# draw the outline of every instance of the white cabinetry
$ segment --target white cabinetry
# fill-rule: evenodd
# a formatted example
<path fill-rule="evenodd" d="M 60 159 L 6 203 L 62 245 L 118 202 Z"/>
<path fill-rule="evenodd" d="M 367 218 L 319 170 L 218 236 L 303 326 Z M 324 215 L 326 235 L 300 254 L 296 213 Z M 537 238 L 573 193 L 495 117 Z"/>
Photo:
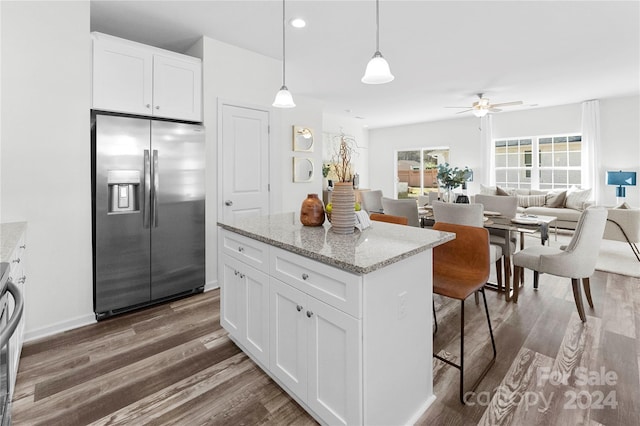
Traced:
<path fill-rule="evenodd" d="M 93 33 L 93 88 L 92 105 L 93 109 L 135 114 L 192 121 L 202 121 L 202 68 L 200 59 L 152 47 L 99 33 Z"/>
<path fill-rule="evenodd" d="M 366 274 L 356 274 L 224 229 L 219 229 L 219 246 L 220 257 L 218 277 L 221 287 L 221 323 L 232 339 L 312 415 L 323 424 L 339 425 L 414 424 L 434 399 L 432 390 L 431 339 L 431 250 L 426 250 Z"/>

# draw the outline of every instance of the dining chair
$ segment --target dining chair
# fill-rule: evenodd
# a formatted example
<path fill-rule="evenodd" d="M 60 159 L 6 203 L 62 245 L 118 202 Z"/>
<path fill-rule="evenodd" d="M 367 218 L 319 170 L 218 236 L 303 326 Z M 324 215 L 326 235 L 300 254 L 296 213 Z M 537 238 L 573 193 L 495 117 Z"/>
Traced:
<path fill-rule="evenodd" d="M 474 197 L 475 203 L 482 204 L 485 211 L 497 212 L 502 216 L 510 219 L 516 216 L 518 201 L 517 197 L 511 196 L 502 196 L 478 194 Z M 517 236 L 514 232 L 512 235 L 507 231 L 496 229 L 490 229 L 490 243 L 496 245 L 501 245 L 504 258 L 504 272 L 507 288 L 510 288 L 511 270 L 511 256 L 516 252 Z M 506 297 L 508 300 L 509 296 L 507 293 Z"/>
<path fill-rule="evenodd" d="M 607 211 L 601 207 L 590 207 L 582 213 L 570 242 L 564 249 L 547 246 L 535 245 L 524 249 L 515 254 L 513 258 L 514 266 L 514 303 L 518 302 L 520 271 L 521 267 L 534 270 L 534 289 L 538 289 L 538 278 L 540 273 L 547 273 L 557 276 L 571 278 L 575 303 L 582 322 L 586 322 L 580 285 L 581 279 L 589 306 L 593 309 L 593 303 L 591 295 L 589 278 L 594 272 L 599 250 L 607 219 Z"/>
<path fill-rule="evenodd" d="M 420 227 L 419 220 L 418 207 L 415 199 L 403 199 L 397 200 L 384 197 L 382 199 L 383 213 L 398 216 L 403 216 L 407 218 L 409 226 Z"/>
<path fill-rule="evenodd" d="M 404 225 L 408 225 L 408 221 L 407 217 L 390 215 L 389 214 L 371 213 L 370 218 L 371 220 L 397 224 Z"/>
<path fill-rule="evenodd" d="M 447 203 L 439 201 L 433 201 L 433 208 L 434 220 L 437 222 L 443 222 L 471 226 L 484 227 L 483 204 L 465 204 Z M 495 265 L 498 288 L 502 288 L 502 260 L 503 256 L 502 249 L 502 245 L 496 244 L 490 244 L 490 263 Z M 478 301 L 476 294 L 476 303 Z"/>
<path fill-rule="evenodd" d="M 434 352 L 434 357 L 458 369 L 460 373 L 459 394 L 461 403 L 465 405 L 464 398 L 464 324 L 465 300 L 473 293 L 480 291 L 483 296 L 485 311 L 490 334 L 493 353 L 493 357 L 477 379 L 471 390 L 474 391 L 485 376 L 496 360 L 496 348 L 486 298 L 484 286 L 489 276 L 489 232 L 486 228 L 440 222 L 436 222 L 433 227 L 434 230 L 456 233 L 456 239 L 433 248 L 433 293 L 459 300 L 461 308 L 460 331 L 460 364 L 456 364 L 451 361 L 440 356 Z"/>
<path fill-rule="evenodd" d="M 368 213 L 380 213 L 383 211 L 382 200 L 383 194 L 381 190 L 372 190 L 370 191 L 364 191 L 360 193 L 361 207 L 364 210 Z"/>

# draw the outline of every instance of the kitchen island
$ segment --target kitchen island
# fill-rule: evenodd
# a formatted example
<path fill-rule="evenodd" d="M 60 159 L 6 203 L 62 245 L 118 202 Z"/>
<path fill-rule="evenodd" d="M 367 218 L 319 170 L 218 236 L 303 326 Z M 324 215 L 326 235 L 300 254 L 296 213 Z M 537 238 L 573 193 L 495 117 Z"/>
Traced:
<path fill-rule="evenodd" d="M 336 235 L 328 223 L 319 227 L 304 227 L 295 212 L 237 220 L 233 223 L 220 223 L 218 250 L 219 261 L 218 278 L 221 289 L 221 323 L 234 342 L 315 418 L 323 424 L 413 424 L 434 400 L 432 378 L 432 248 L 455 238 L 455 234 L 377 222 L 367 229 L 350 235 Z"/>

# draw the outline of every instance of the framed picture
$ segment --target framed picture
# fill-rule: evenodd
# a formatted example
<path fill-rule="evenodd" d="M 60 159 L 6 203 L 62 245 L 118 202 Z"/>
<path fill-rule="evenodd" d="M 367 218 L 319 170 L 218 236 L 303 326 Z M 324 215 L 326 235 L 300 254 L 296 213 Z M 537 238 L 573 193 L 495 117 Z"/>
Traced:
<path fill-rule="evenodd" d="M 314 169 L 313 160 L 310 158 L 303 158 L 293 157 L 293 182 L 311 182 L 313 178 L 314 173 Z"/>
<path fill-rule="evenodd" d="M 299 126 L 293 126 L 293 151 L 304 152 L 313 152 L 314 142 L 314 138 L 313 129 L 307 127 Z"/>

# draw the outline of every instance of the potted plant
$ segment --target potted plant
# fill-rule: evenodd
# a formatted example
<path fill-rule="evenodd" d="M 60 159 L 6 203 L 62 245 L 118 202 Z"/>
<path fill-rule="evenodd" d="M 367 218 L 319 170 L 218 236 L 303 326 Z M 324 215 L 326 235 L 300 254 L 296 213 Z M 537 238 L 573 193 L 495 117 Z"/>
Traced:
<path fill-rule="evenodd" d="M 441 187 L 446 190 L 448 201 L 452 202 L 453 200 L 452 190 L 457 187 L 465 184 L 472 172 L 472 170 L 465 166 L 465 168 L 461 169 L 457 167 L 452 168 L 448 163 L 438 165 L 438 172 L 437 177 Z"/>

